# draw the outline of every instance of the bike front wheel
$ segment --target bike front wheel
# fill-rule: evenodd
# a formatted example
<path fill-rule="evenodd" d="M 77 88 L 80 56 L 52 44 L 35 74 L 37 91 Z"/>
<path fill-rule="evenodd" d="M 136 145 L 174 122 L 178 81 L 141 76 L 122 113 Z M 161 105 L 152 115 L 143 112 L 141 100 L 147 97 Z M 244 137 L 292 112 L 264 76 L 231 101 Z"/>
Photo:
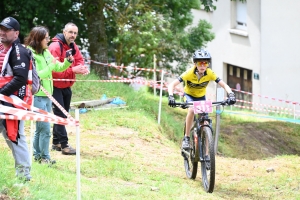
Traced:
<path fill-rule="evenodd" d="M 203 126 L 201 130 L 200 138 L 199 142 L 202 144 L 198 145 L 201 147 L 199 154 L 200 155 L 201 169 L 203 186 L 206 192 L 212 193 L 214 189 L 215 181 L 215 158 L 214 145 L 214 141 L 212 136 L 212 132 L 209 126 Z"/>

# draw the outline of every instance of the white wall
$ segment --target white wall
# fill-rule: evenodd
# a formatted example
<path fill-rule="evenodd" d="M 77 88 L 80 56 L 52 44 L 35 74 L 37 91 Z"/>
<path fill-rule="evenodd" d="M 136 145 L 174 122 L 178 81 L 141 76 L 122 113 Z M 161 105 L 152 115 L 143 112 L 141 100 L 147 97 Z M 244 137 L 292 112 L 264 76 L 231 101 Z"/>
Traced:
<path fill-rule="evenodd" d="M 248 14 L 247 18 L 248 30 L 248 37 L 243 36 L 230 33 L 229 30 L 233 27 L 233 23 L 235 16 L 235 11 L 233 7 L 236 3 L 229 0 L 224 0 L 220 1 L 214 2 L 217 8 L 214 12 L 207 12 L 203 10 L 192 10 L 194 16 L 195 16 L 193 24 L 196 25 L 200 19 L 204 19 L 211 23 L 213 27 L 212 32 L 215 32 L 215 39 L 207 45 L 207 49 L 211 52 L 213 60 L 213 69 L 226 83 L 226 64 L 230 64 L 244 68 L 253 70 L 256 73 L 260 73 L 260 8 L 259 1 L 247 1 L 247 8 Z M 260 80 L 253 80 L 253 93 L 260 93 Z M 250 12 L 251 16 L 248 16 Z"/>
<path fill-rule="evenodd" d="M 300 10 L 300 0 L 261 0 L 261 39 L 262 43 L 261 48 L 261 93 L 268 96 L 286 100 L 292 100 L 300 103 L 300 92 L 298 88 L 300 84 L 299 74 L 300 62 Z"/>
<path fill-rule="evenodd" d="M 194 17 L 193 25 L 196 25 L 200 19 L 204 19 L 211 23 L 213 27 L 212 32 L 215 32 L 215 39 L 207 45 L 207 49 L 211 52 L 213 60 L 213 70 L 226 82 L 226 64 L 230 64 L 252 70 L 260 75 L 258 80 L 252 78 L 253 95 L 253 101 L 257 103 L 262 103 L 269 104 L 270 102 L 274 103 L 274 100 L 270 100 L 271 97 L 278 99 L 290 100 L 300 102 L 300 92 L 296 89 L 300 83 L 298 70 L 300 63 L 300 32 L 300 0 L 255 0 L 247 1 L 247 37 L 228 32 L 234 26 L 235 10 L 234 8 L 235 2 L 228 0 L 214 2 L 217 8 L 214 12 L 207 12 L 203 10 L 192 10 Z M 259 94 L 269 98 L 261 98 L 256 94 Z M 288 107 L 286 103 L 282 105 Z"/>

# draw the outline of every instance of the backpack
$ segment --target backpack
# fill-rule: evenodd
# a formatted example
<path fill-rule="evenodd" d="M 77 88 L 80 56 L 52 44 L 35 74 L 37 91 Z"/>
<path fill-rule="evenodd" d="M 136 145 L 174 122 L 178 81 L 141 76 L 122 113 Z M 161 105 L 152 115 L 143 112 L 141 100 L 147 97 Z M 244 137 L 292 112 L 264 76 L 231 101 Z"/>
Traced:
<path fill-rule="evenodd" d="M 40 82 L 40 77 L 38 75 L 36 68 L 35 60 L 33 54 L 31 50 L 27 48 L 28 52 L 30 56 L 30 63 L 29 74 L 31 69 L 32 76 L 30 77 L 32 78 L 31 89 L 32 95 L 36 94 L 39 90 L 41 85 Z"/>

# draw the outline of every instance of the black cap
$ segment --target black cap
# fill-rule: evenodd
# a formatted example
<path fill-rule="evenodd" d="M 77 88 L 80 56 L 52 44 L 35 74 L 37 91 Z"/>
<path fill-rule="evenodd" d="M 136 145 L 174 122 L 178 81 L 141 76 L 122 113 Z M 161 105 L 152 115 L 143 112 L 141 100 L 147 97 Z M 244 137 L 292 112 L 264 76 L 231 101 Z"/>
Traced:
<path fill-rule="evenodd" d="M 21 30 L 20 29 L 20 25 L 19 23 L 15 18 L 11 17 L 6 17 L 8 18 L 3 19 L 1 23 L 0 22 L 0 26 L 3 26 L 9 29 L 13 29 L 17 31 Z"/>

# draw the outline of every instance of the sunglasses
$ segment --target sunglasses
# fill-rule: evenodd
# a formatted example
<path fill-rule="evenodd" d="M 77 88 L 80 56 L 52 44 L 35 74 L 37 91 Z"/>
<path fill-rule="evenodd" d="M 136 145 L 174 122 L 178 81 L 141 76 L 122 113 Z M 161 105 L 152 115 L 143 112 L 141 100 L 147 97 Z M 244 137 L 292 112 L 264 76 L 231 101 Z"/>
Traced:
<path fill-rule="evenodd" d="M 205 66 L 208 66 L 209 64 L 209 62 L 207 61 L 197 61 L 194 63 L 198 66 L 203 66 L 201 65 Z"/>

